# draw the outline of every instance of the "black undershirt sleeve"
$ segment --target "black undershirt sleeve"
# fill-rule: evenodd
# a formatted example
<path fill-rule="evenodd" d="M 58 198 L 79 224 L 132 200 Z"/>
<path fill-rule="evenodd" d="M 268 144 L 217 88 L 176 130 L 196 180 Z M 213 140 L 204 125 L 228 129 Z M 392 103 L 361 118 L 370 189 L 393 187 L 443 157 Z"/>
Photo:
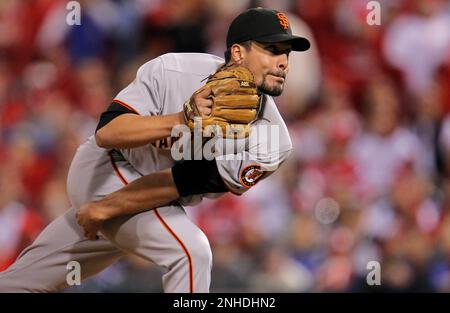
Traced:
<path fill-rule="evenodd" d="M 215 159 L 210 161 L 205 159 L 201 160 L 186 160 L 175 164 L 172 168 L 172 173 L 175 184 L 179 194 L 183 197 L 191 195 L 210 193 L 220 193 L 229 191 L 222 179 L 218 170 Z"/>
<path fill-rule="evenodd" d="M 137 114 L 136 112 L 118 103 L 114 102 L 112 102 L 105 112 L 101 113 L 100 119 L 95 132 L 96 132 L 100 129 L 106 125 L 115 118 L 121 115 L 126 113 L 130 113 Z"/>

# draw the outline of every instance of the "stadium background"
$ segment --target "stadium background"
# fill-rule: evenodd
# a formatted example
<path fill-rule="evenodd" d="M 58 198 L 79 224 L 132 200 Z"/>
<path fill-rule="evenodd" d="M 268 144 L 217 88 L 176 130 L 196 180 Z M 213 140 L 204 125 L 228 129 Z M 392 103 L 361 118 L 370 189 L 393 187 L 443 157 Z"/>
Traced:
<path fill-rule="evenodd" d="M 376 290 L 450 292 L 450 2 L 443 0 L 403 0 L 381 1 L 381 25 L 367 25 L 367 0 L 227 1 L 203 0 L 101 0 L 81 1 L 81 26 L 69 26 L 66 22 L 66 1 L 48 0 L 1 0 L 0 5 L 0 270 L 5 269 L 46 224 L 69 208 L 65 187 L 68 167 L 78 145 L 93 133 L 99 116 L 117 92 L 131 81 L 139 65 L 165 52 L 207 52 L 223 56 L 226 28 L 234 16 L 250 6 L 266 6 L 287 12 L 294 31 L 311 39 L 314 48 L 303 54 L 291 54 L 291 68 L 285 93 L 276 100 L 289 127 L 295 151 L 277 173 L 241 197 L 231 195 L 190 208 L 188 212 L 209 237 L 214 259 L 211 292 L 298 292 L 350 292 L 375 290 L 366 284 L 367 262 L 378 261 L 381 265 L 381 285 Z M 161 292 L 160 269 L 134 257 L 127 257 L 95 277 L 64 292 Z"/>

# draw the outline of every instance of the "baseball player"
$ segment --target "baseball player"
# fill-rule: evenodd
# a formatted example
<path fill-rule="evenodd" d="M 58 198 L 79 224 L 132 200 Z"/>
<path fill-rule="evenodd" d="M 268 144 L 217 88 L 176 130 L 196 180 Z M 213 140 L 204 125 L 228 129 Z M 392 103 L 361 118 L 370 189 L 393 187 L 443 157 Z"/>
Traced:
<path fill-rule="evenodd" d="M 69 168 L 67 188 L 72 208 L 48 225 L 30 246 L 23 251 L 14 264 L 0 274 L 0 292 L 52 292 L 67 287 L 67 264 L 76 260 L 80 265 L 82 279 L 95 275 L 127 253 L 137 255 L 166 269 L 163 279 L 164 292 L 209 292 L 212 258 L 210 246 L 205 234 L 187 217 L 183 205 L 197 203 L 205 197 L 217 197 L 229 191 L 239 195 L 275 171 L 288 156 L 292 148 L 289 134 L 272 98 L 281 94 L 288 69 L 288 56 L 291 51 L 306 51 L 310 45 L 307 39 L 292 35 L 288 20 L 282 12 L 259 8 L 245 11 L 234 19 L 228 30 L 225 60 L 213 55 L 194 53 L 169 53 L 153 59 L 140 67 L 134 81 L 118 94 L 101 117 L 95 134 L 79 147 Z M 229 159 L 226 153 L 210 159 L 176 162 L 172 148 L 176 141 L 172 138 L 174 126 L 189 124 L 188 106 L 194 105 L 196 117 L 207 118 L 213 113 L 212 88 L 200 89 L 208 77 L 225 64 L 246 67 L 252 72 L 257 89 L 265 104 L 261 104 L 258 119 L 251 124 L 251 133 L 242 138 L 224 138 L 223 141 L 236 143 Z M 276 127 L 275 138 L 271 137 L 276 144 L 261 150 L 269 137 L 261 136 L 264 126 Z"/>

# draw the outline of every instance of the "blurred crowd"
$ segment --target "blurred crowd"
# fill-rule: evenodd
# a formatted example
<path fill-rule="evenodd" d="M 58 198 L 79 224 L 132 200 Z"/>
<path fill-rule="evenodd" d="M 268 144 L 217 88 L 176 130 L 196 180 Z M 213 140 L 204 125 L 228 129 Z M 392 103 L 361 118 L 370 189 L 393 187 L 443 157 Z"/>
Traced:
<path fill-rule="evenodd" d="M 78 146 L 94 132 L 99 116 L 118 92 L 133 80 L 137 68 L 146 61 L 168 52 L 204 52 L 223 56 L 227 26 L 244 9 L 257 6 L 269 7 L 286 12 L 295 33 L 309 37 L 313 47 L 307 53 L 292 53 L 286 91 L 275 100 L 289 128 L 295 150 L 278 171 L 242 196 L 228 195 L 187 208 L 188 214 L 208 236 L 213 252 L 212 292 L 308 292 L 417 291 L 450 292 L 450 2 L 445 0 L 380 0 L 381 25 L 368 25 L 367 0 L 294 0 L 290 1 L 208 0 L 81 0 L 81 25 L 67 25 L 67 0 L 1 0 L 0 5 L 0 270 L 5 269 L 48 223 L 71 207 L 65 194 L 68 167 Z M 160 292 L 162 269 L 134 257 L 127 257 L 80 286 L 68 288 L 66 292 Z M 371 260 L 381 265 L 381 286 L 369 286 L 366 280 Z"/>

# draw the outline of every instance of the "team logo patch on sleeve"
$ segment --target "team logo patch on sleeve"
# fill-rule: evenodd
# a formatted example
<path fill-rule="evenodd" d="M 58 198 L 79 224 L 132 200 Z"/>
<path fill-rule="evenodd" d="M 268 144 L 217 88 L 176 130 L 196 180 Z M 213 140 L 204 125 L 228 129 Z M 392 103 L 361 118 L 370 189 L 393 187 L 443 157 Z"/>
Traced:
<path fill-rule="evenodd" d="M 257 182 L 262 176 L 263 172 L 260 166 L 258 165 L 251 165 L 246 167 L 241 171 L 240 180 L 243 185 L 249 188 L 250 187 L 254 186 Z"/>

